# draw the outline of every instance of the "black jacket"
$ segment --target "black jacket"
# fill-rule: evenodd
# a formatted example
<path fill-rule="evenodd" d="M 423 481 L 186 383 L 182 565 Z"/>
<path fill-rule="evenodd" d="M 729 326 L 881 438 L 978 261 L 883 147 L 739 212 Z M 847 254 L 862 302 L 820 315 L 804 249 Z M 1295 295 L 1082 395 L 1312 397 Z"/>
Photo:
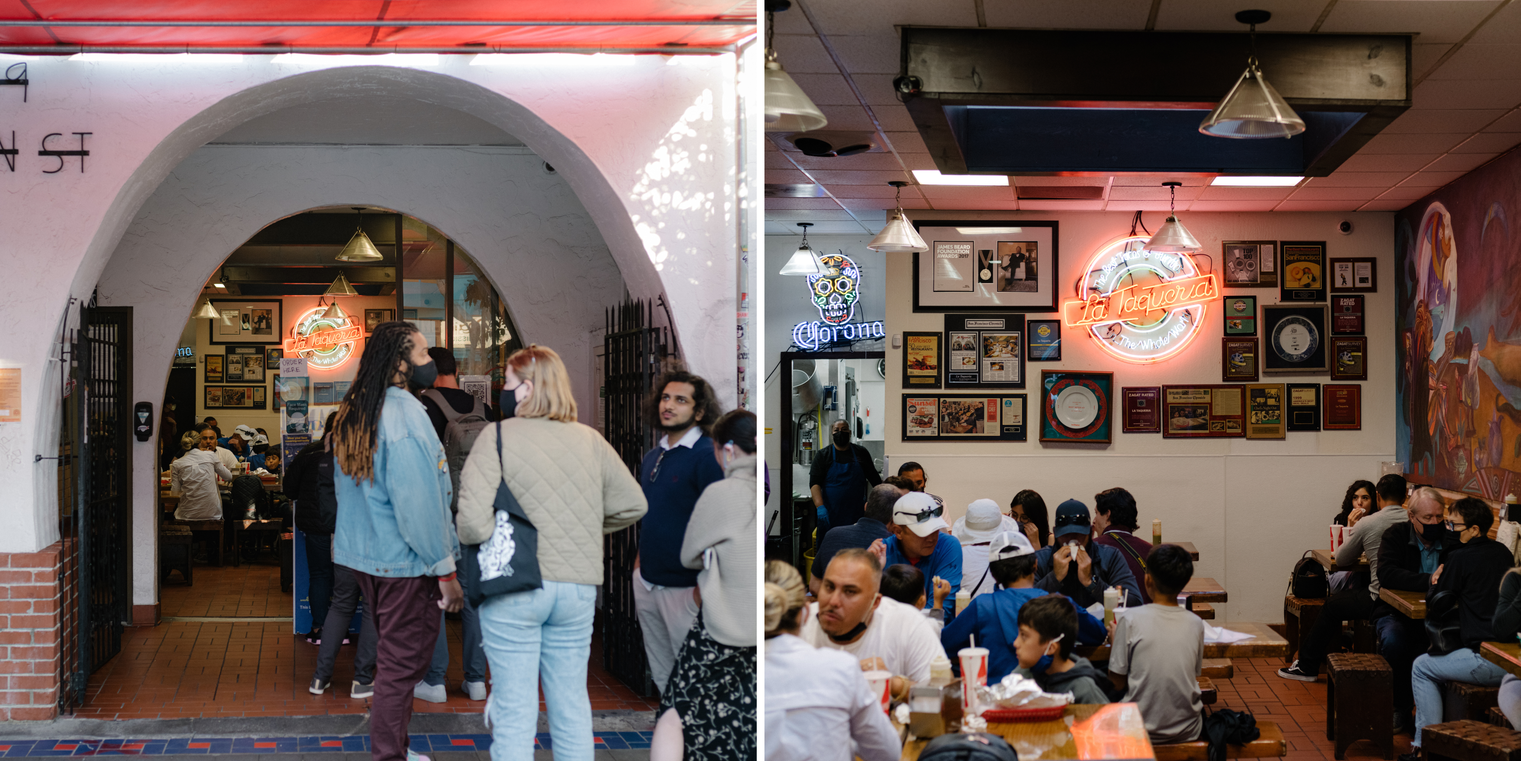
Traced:
<path fill-rule="evenodd" d="M 1430 586 L 1430 574 L 1421 572 L 1420 538 L 1416 537 L 1411 522 L 1405 521 L 1388 528 L 1382 536 L 1377 560 L 1378 580 L 1381 587 L 1390 589 L 1426 593 Z M 1457 540 L 1438 523 L 1440 544 L 1439 565 L 1445 563 L 1454 547 L 1458 545 Z"/>
<path fill-rule="evenodd" d="M 1486 537 L 1479 537 L 1451 551 L 1432 593 L 1453 590 L 1459 594 L 1459 627 L 1464 645 L 1475 650 L 1485 641 L 1497 639 L 1492 628 L 1492 620 L 1496 610 L 1501 579 L 1511 568 L 1514 561 L 1512 553 L 1503 545 Z"/>
<path fill-rule="evenodd" d="M 314 534 L 330 534 L 334 532 L 336 520 L 337 504 L 334 482 L 334 465 L 332 453 L 325 451 L 323 441 L 315 441 L 303 448 L 292 461 L 286 470 L 284 481 L 284 493 L 296 501 L 295 514 L 296 525 L 304 532 Z"/>
<path fill-rule="evenodd" d="M 835 462 L 835 447 L 831 444 L 818 453 L 811 467 L 809 483 L 810 487 L 815 486 L 823 486 L 827 479 L 829 469 Z M 859 445 L 852 443 L 848 446 L 861 468 L 871 488 L 882 483 L 882 479 L 875 467 L 873 459 L 869 451 Z"/>
<path fill-rule="evenodd" d="M 1506 575 L 1502 580 L 1492 624 L 1492 632 L 1498 641 L 1509 641 L 1512 636 L 1521 631 L 1521 572 Z"/>

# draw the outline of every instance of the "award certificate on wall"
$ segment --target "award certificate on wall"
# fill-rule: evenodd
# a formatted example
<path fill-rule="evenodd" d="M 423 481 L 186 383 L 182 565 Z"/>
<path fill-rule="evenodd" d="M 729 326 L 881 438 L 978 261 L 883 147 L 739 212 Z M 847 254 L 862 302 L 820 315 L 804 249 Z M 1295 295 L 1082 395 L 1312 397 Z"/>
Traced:
<path fill-rule="evenodd" d="M 1165 424 L 1163 434 L 1165 438 L 1208 438 L 1241 437 L 1245 435 L 1245 404 L 1244 385 L 1193 385 L 1189 386 L 1162 386 Z"/>
<path fill-rule="evenodd" d="M 1286 392 L 1284 384 L 1248 384 L 1246 388 L 1248 411 L 1246 439 L 1285 439 L 1285 396 Z"/>
<path fill-rule="evenodd" d="M 1122 389 L 1123 408 L 1122 431 L 1126 433 L 1161 433 L 1161 387 L 1127 387 Z"/>

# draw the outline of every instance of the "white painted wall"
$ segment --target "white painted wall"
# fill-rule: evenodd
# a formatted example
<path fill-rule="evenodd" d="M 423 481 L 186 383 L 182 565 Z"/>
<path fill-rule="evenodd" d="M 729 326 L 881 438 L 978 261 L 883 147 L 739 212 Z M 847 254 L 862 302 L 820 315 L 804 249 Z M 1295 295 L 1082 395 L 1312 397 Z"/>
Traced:
<path fill-rule="evenodd" d="M 378 66 L 369 59 L 316 57 L 293 65 L 277 63 L 274 56 L 247 56 L 229 63 L 191 56 L 87 61 L 45 56 L 31 59 L 29 103 L 6 102 L 7 123 L 23 147 L 15 172 L 0 174 L 7 210 L 0 218 L 0 268 L 9 274 L 0 284 L 0 366 L 22 368 L 22 423 L 0 425 L 0 482 L 7 486 L 0 508 L 0 552 L 31 552 L 57 540 L 54 461 L 33 462 L 33 455 L 56 453 L 58 384 L 55 350 L 70 297 L 88 299 L 118 246 L 154 192 L 201 146 L 241 123 L 303 103 L 384 95 L 455 109 L 502 129 L 554 166 L 595 226 L 617 272 L 589 269 L 576 277 L 623 282 L 635 297 L 665 295 L 691 368 L 709 378 L 730 403 L 735 389 L 734 346 L 737 185 L 735 58 L 731 55 L 680 57 L 545 54 L 512 56 L 501 66 L 471 66 L 469 56 L 440 56 L 435 64 L 399 55 Z M 381 159 L 364 188 L 342 176 L 314 173 L 293 155 L 280 158 L 288 167 L 236 166 L 226 178 L 209 180 L 210 195 L 180 198 L 238 216 L 225 202 L 246 181 L 284 168 L 331 188 L 350 185 L 352 202 L 404 208 L 414 196 L 403 191 L 415 179 Z M 270 192 L 308 200 L 247 199 L 262 209 L 215 231 L 197 230 L 220 258 L 259 227 L 285 214 L 343 200 L 287 183 Z M 62 132 L 50 147 L 70 148 L 75 131 L 90 131 L 85 173 L 75 158 L 58 174 L 43 174 L 54 164 L 34 154 L 44 134 Z M 515 241 L 465 241 L 455 214 L 418 210 L 416 215 L 458 237 L 472 254 L 514 249 Z M 188 314 L 193 293 L 144 286 L 177 324 Z M 436 208 L 471 205 L 464 193 L 434 182 Z M 580 262 L 592 252 L 561 249 L 557 256 Z M 501 289 L 508 264 L 487 269 Z M 510 217 L 500 220 L 485 235 L 511 229 Z M 137 389 L 136 397 L 154 399 L 152 389 Z M 172 271 L 180 262 L 159 260 Z"/>
<path fill-rule="evenodd" d="M 902 349 L 887 349 L 888 455 L 893 464 L 913 459 L 926 467 L 930 490 L 946 498 L 948 522 L 964 514 L 968 502 L 985 496 L 1005 505 L 1019 489 L 1032 488 L 1042 494 L 1050 508 L 1072 496 L 1092 506 L 1095 492 L 1120 485 L 1136 495 L 1143 527 L 1160 517 L 1165 540 L 1194 541 L 1201 554 L 1195 573 L 1224 583 L 1232 601 L 1219 607 L 1221 620 L 1280 622 L 1284 588 L 1294 561 L 1306 550 L 1326 544 L 1326 530 L 1348 484 L 1358 478 L 1377 479 L 1380 462 L 1394 459 L 1393 216 L 1386 213 L 1339 214 L 1303 213 L 1203 214 L 1184 214 L 1184 222 L 1215 261 L 1218 273 L 1222 240 L 1326 240 L 1330 257 L 1377 257 L 1381 290 L 1366 296 L 1369 380 L 1363 383 L 1363 430 L 1289 434 L 1283 441 L 1163 439 L 1160 434 L 1124 434 L 1117 431 L 1112 445 L 1042 445 L 1033 430 L 1027 443 L 902 442 L 900 413 Z M 1220 382 L 1222 323 L 1219 308 L 1211 308 L 1203 332 L 1180 358 L 1147 367 L 1119 362 L 1075 331 L 1065 329 L 1062 363 L 1027 363 L 1030 421 L 1038 423 L 1037 390 L 1041 369 L 1113 371 L 1115 387 Z M 1097 248 L 1129 231 L 1129 215 L 1092 213 L 954 214 L 940 218 L 1058 219 L 1060 227 L 1061 282 L 1067 292 Z M 943 330 L 943 315 L 912 312 L 912 254 L 888 254 L 887 318 L 889 335 L 906 330 Z M 1262 382 L 1330 382 L 1322 376 L 1262 376 Z M 1244 289 L 1230 293 L 1257 294 L 1260 303 L 1277 303 L 1277 289 Z M 1343 237 L 1334 229 L 1340 219 L 1352 219 L 1356 233 Z M 932 212 L 915 212 L 915 219 L 935 218 Z"/>

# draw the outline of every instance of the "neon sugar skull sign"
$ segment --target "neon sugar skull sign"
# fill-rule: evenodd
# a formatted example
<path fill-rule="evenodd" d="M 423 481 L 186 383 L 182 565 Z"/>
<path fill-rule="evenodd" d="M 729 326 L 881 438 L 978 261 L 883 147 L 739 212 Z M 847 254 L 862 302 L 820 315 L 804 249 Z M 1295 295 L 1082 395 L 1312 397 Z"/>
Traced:
<path fill-rule="evenodd" d="M 812 299 L 824 323 L 828 325 L 842 325 L 850 321 L 859 296 L 860 272 L 855 262 L 843 253 L 820 256 L 825 274 L 808 276 L 807 280 L 812 293 Z"/>
<path fill-rule="evenodd" d="M 1145 250 L 1146 236 L 1131 236 L 1107 245 L 1098 252 L 1077 285 L 1078 299 L 1063 304 L 1064 325 L 1087 329 L 1104 350 L 1125 361 L 1140 363 L 1156 362 L 1177 355 L 1202 329 L 1207 304 L 1221 297 L 1214 274 L 1202 272 L 1189 255 Z"/>
<path fill-rule="evenodd" d="M 304 313 L 292 329 L 292 337 L 283 341 L 283 348 L 288 356 L 299 356 L 307 359 L 309 366 L 322 369 L 331 369 L 341 366 L 355 354 L 357 342 L 362 339 L 363 331 L 360 326 L 352 324 L 349 318 L 336 319 L 325 317 L 326 307 L 319 306 Z"/>

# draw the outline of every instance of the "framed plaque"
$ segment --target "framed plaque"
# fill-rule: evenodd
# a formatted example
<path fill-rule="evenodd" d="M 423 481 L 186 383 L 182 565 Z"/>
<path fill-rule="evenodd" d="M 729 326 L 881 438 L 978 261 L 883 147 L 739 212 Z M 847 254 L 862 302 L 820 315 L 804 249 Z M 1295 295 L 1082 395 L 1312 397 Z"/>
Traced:
<path fill-rule="evenodd" d="M 1112 388 L 1113 374 L 1106 372 L 1073 372 L 1044 370 L 1041 375 L 1041 442 L 1098 443 L 1109 444 L 1112 438 Z"/>
<path fill-rule="evenodd" d="M 1224 268 L 1223 288 L 1242 288 L 1273 287 L 1277 285 L 1277 275 L 1275 270 L 1276 241 L 1227 241 L 1222 243 Z"/>
<path fill-rule="evenodd" d="M 1325 384 L 1323 394 L 1324 403 L 1323 416 L 1323 425 L 1325 430 L 1361 430 L 1360 384 Z"/>
<path fill-rule="evenodd" d="M 1247 414 L 1246 439 L 1285 439 L 1286 424 L 1285 399 L 1286 390 L 1284 384 L 1248 384 L 1246 388 L 1247 402 Z"/>
<path fill-rule="evenodd" d="M 1265 345 L 1263 371 L 1269 374 L 1301 374 L 1323 372 L 1329 369 L 1327 323 L 1327 306 L 1321 305 L 1263 305 L 1261 321 Z"/>
<path fill-rule="evenodd" d="M 941 346 L 944 334 L 931 332 L 905 332 L 903 333 L 904 353 L 903 389 L 924 388 L 937 389 L 941 387 L 943 367 Z"/>
<path fill-rule="evenodd" d="M 1222 382 L 1245 381 L 1256 381 L 1258 377 L 1258 339 L 1254 337 L 1238 338 L 1228 336 L 1222 339 Z"/>
<path fill-rule="evenodd" d="M 1245 435 L 1245 387 L 1240 385 L 1191 385 L 1187 386 L 1163 386 L 1164 421 L 1163 438 L 1212 438 L 1241 437 Z"/>
<path fill-rule="evenodd" d="M 1340 295 L 1331 297 L 1331 335 L 1361 335 L 1365 333 L 1364 311 L 1364 295 Z"/>
<path fill-rule="evenodd" d="M 1288 413 L 1286 423 L 1286 430 L 1292 432 L 1309 432 L 1321 430 L 1320 416 L 1321 386 L 1317 383 L 1287 383 Z"/>
<path fill-rule="evenodd" d="M 1330 376 L 1332 380 L 1367 380 L 1366 358 L 1367 342 L 1366 337 L 1331 337 L 1332 364 Z"/>
<path fill-rule="evenodd" d="M 1033 362 L 1038 361 L 1060 361 L 1062 357 L 1061 336 L 1061 320 L 1030 320 L 1028 323 L 1027 338 L 1028 360 Z"/>
<path fill-rule="evenodd" d="M 1161 387 L 1127 387 L 1120 390 L 1123 402 L 1122 425 L 1122 433 L 1160 433 L 1162 429 L 1160 402 L 1161 396 Z"/>
<path fill-rule="evenodd" d="M 1280 243 L 1281 261 L 1280 302 L 1324 302 L 1327 296 L 1326 277 L 1326 246 L 1324 241 L 1312 242 L 1307 241 Z"/>
<path fill-rule="evenodd" d="M 1370 293 L 1377 291 L 1376 270 L 1377 259 L 1367 258 L 1330 259 L 1331 282 L 1329 287 L 1332 292 L 1347 292 Z"/>
<path fill-rule="evenodd" d="M 1025 348 L 1024 344 L 1025 318 L 1022 314 L 1005 313 L 1001 314 L 946 314 L 945 319 L 945 389 L 984 389 L 1025 388 Z"/>
<path fill-rule="evenodd" d="M 902 437 L 904 441 L 1027 441 L 1027 394 L 1008 394 L 993 396 L 951 395 L 922 396 L 905 394 L 902 403 L 903 422 Z"/>
<path fill-rule="evenodd" d="M 994 310 L 1029 312 L 1054 312 L 1058 310 L 1057 275 L 1059 268 L 1057 221 L 1005 220 L 944 221 L 933 220 L 913 223 L 929 247 L 929 251 L 914 254 L 913 304 L 914 312 L 972 312 Z"/>
<path fill-rule="evenodd" d="M 1223 298 L 1224 328 L 1224 336 L 1257 336 L 1257 298 L 1253 296 L 1242 296 L 1233 295 Z"/>
<path fill-rule="evenodd" d="M 219 384 L 225 382 L 224 365 L 224 355 L 219 355 L 209 354 L 205 356 L 205 362 L 203 378 L 203 383 L 208 384 Z"/>
<path fill-rule="evenodd" d="M 267 357 L 264 346 L 257 345 L 228 345 L 227 350 L 229 372 L 228 380 L 237 380 L 262 383 L 266 380 L 266 367 Z M 235 364 L 242 375 L 234 378 L 231 371 Z"/>

